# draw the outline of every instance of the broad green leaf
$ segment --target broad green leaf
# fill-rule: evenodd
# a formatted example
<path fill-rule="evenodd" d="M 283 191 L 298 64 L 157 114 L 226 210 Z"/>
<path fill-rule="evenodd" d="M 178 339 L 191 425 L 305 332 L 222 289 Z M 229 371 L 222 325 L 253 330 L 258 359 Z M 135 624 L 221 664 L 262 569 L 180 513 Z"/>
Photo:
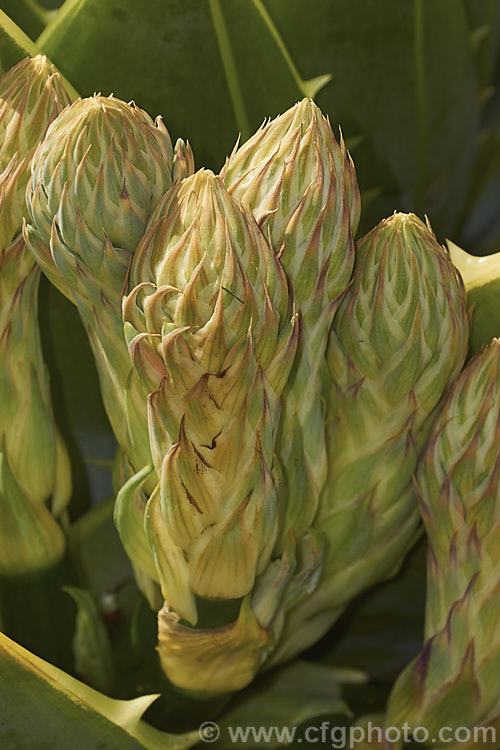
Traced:
<path fill-rule="evenodd" d="M 36 46 L 31 40 L 11 19 L 4 11 L 0 9 L 0 74 L 6 71 L 26 56 L 33 56 L 40 53 Z"/>
<path fill-rule="evenodd" d="M 0 633 L 0 747 L 21 750 L 43 750 L 47 747 L 64 750 L 69 746 L 74 750 L 88 750 L 92 748 L 103 750 L 181 750 L 192 746 L 199 740 L 198 732 L 193 732 L 180 735 L 170 735 L 155 729 L 144 722 L 141 717 L 157 696 L 151 695 L 128 701 L 119 701 L 110 699 L 28 652 Z"/>
<path fill-rule="evenodd" d="M 50 18 L 50 14 L 35 0 L 1 0 L 1 8 L 31 39 L 35 40 L 45 27 Z"/>
<path fill-rule="evenodd" d="M 395 210 L 416 210 L 421 216 L 426 211 L 438 235 L 450 234 L 458 216 L 465 193 L 467 175 L 472 163 L 479 108 L 473 57 L 463 3 L 456 0 L 439 0 L 435 2 L 389 0 L 379 3 L 362 0 L 310 0 L 307 4 L 285 0 L 264 0 L 267 8 L 303 75 L 307 76 L 319 71 L 332 73 L 332 80 L 318 93 L 317 102 L 335 125 L 340 124 L 346 138 L 364 136 L 353 154 L 362 191 L 381 187 L 381 195 L 367 207 L 363 206 L 362 223 L 365 230 Z"/>
<path fill-rule="evenodd" d="M 465 6 L 470 34 L 471 44 L 474 54 L 480 94 L 483 101 L 487 101 L 493 93 L 492 85 L 500 42 L 500 4 L 494 0 L 465 0 Z"/>
<path fill-rule="evenodd" d="M 97 91 L 134 101 L 153 115 L 162 114 L 173 137 L 189 138 L 198 164 L 218 169 L 233 147 L 239 131 L 245 140 L 260 124 L 265 117 L 278 114 L 306 95 L 312 95 L 325 81 L 321 67 L 311 74 L 312 81 L 305 81 L 260 0 L 151 0 L 147 3 L 139 3 L 135 0 L 67 0 L 53 23 L 48 26 L 37 42 L 85 96 Z"/>
<path fill-rule="evenodd" d="M 471 329 L 469 340 L 469 349 L 472 354 L 477 352 L 495 337 L 500 337 L 500 252 L 484 257 L 480 257 L 469 254 L 452 242 L 447 242 L 453 264 L 459 269 L 465 284 L 467 292 L 467 302 L 472 311 Z"/>

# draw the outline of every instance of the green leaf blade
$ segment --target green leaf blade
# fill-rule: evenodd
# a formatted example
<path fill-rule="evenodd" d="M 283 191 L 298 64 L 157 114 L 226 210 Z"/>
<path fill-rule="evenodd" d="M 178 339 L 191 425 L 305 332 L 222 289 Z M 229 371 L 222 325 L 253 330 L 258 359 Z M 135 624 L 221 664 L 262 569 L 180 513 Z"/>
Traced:
<path fill-rule="evenodd" d="M 282 41 L 278 32 L 256 5 L 245 0 L 213 0 L 209 3 L 201 3 L 196 0 L 151 0 L 145 6 L 133 0 L 69 0 L 38 40 L 41 47 L 85 96 L 98 91 L 134 101 L 152 115 L 162 114 L 173 138 L 180 136 L 191 141 L 197 163 L 218 170 L 233 147 L 239 130 L 245 138 L 259 126 L 265 117 L 277 115 L 303 97 L 316 91 L 325 78 L 305 82 Z M 318 69 L 311 78 L 328 71 Z"/>
<path fill-rule="evenodd" d="M 0 633 L 0 745 L 18 750 L 45 750 L 49 747 L 67 747 L 70 737 L 72 750 L 87 750 L 91 748 L 102 750 L 180 750 L 190 747 L 198 741 L 198 733 L 189 733 L 182 735 L 171 735 L 161 732 L 146 724 L 140 718 L 156 696 L 144 696 L 132 701 L 117 701 L 106 697 L 25 650 Z"/>
<path fill-rule="evenodd" d="M 0 10 L 0 75 L 5 72 L 26 56 L 34 56 L 39 54 L 39 50 L 32 40 L 11 19 L 3 10 Z"/>

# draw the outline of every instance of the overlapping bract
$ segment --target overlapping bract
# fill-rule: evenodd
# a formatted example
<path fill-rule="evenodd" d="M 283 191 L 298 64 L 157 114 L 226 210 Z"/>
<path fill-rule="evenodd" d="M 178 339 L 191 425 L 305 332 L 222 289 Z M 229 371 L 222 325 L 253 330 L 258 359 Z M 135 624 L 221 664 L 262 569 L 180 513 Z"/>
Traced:
<path fill-rule="evenodd" d="M 25 58 L 2 76 L 0 86 L 0 172 L 2 176 L 2 193 L 8 188 L 6 194 L 2 194 L 2 220 L 0 226 L 0 247 L 5 248 L 19 233 L 26 210 L 25 201 L 25 192 L 30 173 L 30 165 L 34 150 L 45 134 L 50 124 L 71 101 L 58 72 L 47 60 L 44 56 L 39 55 L 33 58 Z"/>
<path fill-rule="evenodd" d="M 275 542 L 279 518 L 275 487 L 270 472 L 279 411 L 279 398 L 294 359 L 297 340 L 297 325 L 288 294 L 286 280 L 277 260 L 252 218 L 230 197 L 219 178 L 203 169 L 170 190 L 158 206 L 131 265 L 131 284 L 139 282 L 124 302 L 123 312 L 132 359 L 141 379 L 151 393 L 148 402 L 152 455 L 160 482 L 146 509 L 146 527 L 165 599 L 178 615 L 194 625 L 197 621 L 195 595 L 211 599 L 239 599 L 251 591 L 256 576 L 268 565 Z M 126 504 L 133 501 L 122 496 L 116 513 L 124 545 L 134 532 L 119 521 L 127 516 Z"/>
<path fill-rule="evenodd" d="M 65 546 L 62 530 L 52 516 L 60 517 L 70 497 L 71 487 L 69 462 L 64 445 L 55 425 L 50 398 L 48 379 L 42 355 L 37 320 L 37 300 L 39 274 L 25 246 L 21 235 L 5 249 L 0 250 L 0 440 L 0 507 L 2 539 L 0 557 L 0 572 L 7 575 L 30 571 L 49 566 L 62 556 Z"/>
<path fill-rule="evenodd" d="M 339 298 L 349 284 L 354 262 L 354 236 L 358 225 L 360 208 L 359 194 L 354 167 L 343 141 L 338 145 L 328 121 L 311 99 L 304 99 L 261 129 L 229 157 L 221 174 L 230 192 L 253 212 L 264 234 L 276 252 L 292 288 L 301 318 L 301 330 L 296 364 L 286 388 L 277 451 L 281 462 L 283 502 L 288 506 L 283 525 L 281 543 L 283 547 L 290 529 L 304 531 L 311 523 L 316 512 L 327 469 L 326 448 L 324 438 L 324 405 L 321 392 L 325 366 L 325 351 L 328 334 Z"/>
<path fill-rule="evenodd" d="M 220 175 L 231 194 L 251 210 L 264 234 L 279 255 L 281 263 L 294 288 L 296 301 L 308 323 L 313 323 L 323 314 L 326 300 L 333 302 L 350 281 L 354 260 L 352 237 L 357 227 L 360 210 L 359 193 L 353 164 L 343 142 L 339 146 L 328 122 L 312 100 L 304 99 L 271 122 L 267 123 L 229 157 Z"/>
<path fill-rule="evenodd" d="M 137 107 L 112 97 L 94 96 L 74 103 L 55 121 L 35 154 L 31 180 L 27 195 L 30 221 L 25 230 L 26 241 L 36 260 L 50 280 L 77 306 L 88 333 L 98 367 L 105 406 L 112 426 L 124 455 L 124 474 L 140 469 L 150 460 L 145 397 L 131 364 L 124 339 L 120 313 L 121 299 L 131 258 L 155 204 L 172 183 L 172 172 L 181 178 L 192 166 L 192 155 L 188 146 L 178 142 L 174 153 L 168 133 L 160 118 L 154 123 L 148 115 Z"/>
<path fill-rule="evenodd" d="M 420 521 L 411 477 L 442 398 L 462 368 L 467 348 L 468 324 L 463 286 L 443 247 L 439 246 L 429 228 L 411 214 L 396 214 L 382 222 L 360 241 L 353 282 L 337 313 L 329 342 L 328 359 L 334 390 L 327 428 L 328 454 L 328 477 L 314 524 L 324 532 L 329 542 L 321 583 L 301 608 L 293 609 L 288 627 L 291 640 L 303 630 L 304 640 L 317 613 L 344 606 L 362 590 L 394 573 L 414 541 Z"/>
<path fill-rule="evenodd" d="M 428 583 L 425 629 L 426 642 L 421 654 L 402 672 L 393 689 L 388 706 L 388 721 L 395 724 L 407 721 L 411 726 L 424 725 L 432 732 L 445 724 L 455 728 L 492 724 L 500 728 L 500 689 L 498 679 L 500 667 L 500 644 L 498 626 L 500 615 L 500 568 L 498 542 L 500 531 L 500 340 L 495 340 L 471 361 L 456 383 L 435 425 L 420 465 L 416 481 L 422 514 L 429 542 L 427 579 Z"/>
<path fill-rule="evenodd" d="M 50 566 L 60 559 L 65 549 L 64 535 L 56 520 L 63 512 L 71 493 L 70 468 L 65 448 L 56 428 L 52 411 L 47 373 L 43 360 L 38 325 L 38 299 L 39 271 L 25 245 L 21 233 L 23 219 L 26 215 L 25 192 L 35 147 L 44 136 L 49 125 L 70 101 L 59 74 L 43 56 L 20 62 L 0 79 L 0 431 L 0 510 L 1 514 L 0 573 L 7 575 L 27 573 Z"/>

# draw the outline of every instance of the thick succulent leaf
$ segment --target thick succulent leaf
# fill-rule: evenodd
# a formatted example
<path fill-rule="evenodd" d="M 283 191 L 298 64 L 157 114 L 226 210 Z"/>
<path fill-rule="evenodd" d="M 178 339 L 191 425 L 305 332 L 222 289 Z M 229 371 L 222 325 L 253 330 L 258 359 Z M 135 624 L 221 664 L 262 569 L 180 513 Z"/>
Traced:
<path fill-rule="evenodd" d="M 333 125 L 340 124 L 349 145 L 353 137 L 362 138 L 353 154 L 362 191 L 381 187 L 381 192 L 368 207 L 364 205 L 363 225 L 365 229 L 395 210 L 413 210 L 420 214 L 427 212 L 439 237 L 450 231 L 456 221 L 465 193 L 466 179 L 474 154 L 478 104 L 474 64 L 463 3 L 449 0 L 433 3 L 387 0 L 383 3 L 367 3 L 363 0 L 312 0 L 307 3 L 291 3 L 286 0 L 265 0 L 266 6 L 301 71 L 306 76 L 317 70 L 332 73 L 332 81 L 319 92 L 316 102 L 329 114 Z"/>
<path fill-rule="evenodd" d="M 448 246 L 453 263 L 459 270 L 463 278 L 467 292 L 467 306 L 472 309 L 471 326 L 469 341 L 469 346 L 471 354 L 477 353 L 484 346 L 490 342 L 492 338 L 500 336 L 500 252 L 482 257 L 471 255 L 449 240 Z"/>
<path fill-rule="evenodd" d="M 172 135 L 190 139 L 198 164 L 218 168 L 232 148 L 239 130 L 245 140 L 266 116 L 278 114 L 305 95 L 312 95 L 325 80 L 321 78 L 306 82 L 300 76 L 293 61 L 284 47 L 277 28 L 273 26 L 259 0 L 211 0 L 201 3 L 196 0 L 150 0 L 146 4 L 128 0 L 68 0 L 38 41 L 40 45 L 85 96 L 97 91 L 134 101 L 153 115 L 162 114 Z M 318 68 L 313 77 L 325 72 Z"/>
<path fill-rule="evenodd" d="M 193 746 L 199 738 L 197 732 L 180 735 L 171 735 L 161 732 L 146 724 L 141 718 L 144 712 L 155 699 L 155 695 L 145 696 L 129 701 L 118 701 L 108 698 L 30 653 L 0 633 L 0 746 L 20 750 L 40 750 L 47 747 L 66 748 L 69 741 L 73 750 L 87 750 L 92 747 L 108 750 L 179 750 Z"/>

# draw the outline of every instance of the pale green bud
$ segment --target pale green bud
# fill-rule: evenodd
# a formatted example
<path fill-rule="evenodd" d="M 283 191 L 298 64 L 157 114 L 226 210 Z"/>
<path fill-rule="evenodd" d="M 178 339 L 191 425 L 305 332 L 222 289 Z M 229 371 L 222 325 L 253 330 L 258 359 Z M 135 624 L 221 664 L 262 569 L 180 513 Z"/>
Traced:
<path fill-rule="evenodd" d="M 277 260 L 253 220 L 228 194 L 219 178 L 204 169 L 173 188 L 159 204 L 131 265 L 131 282 L 138 284 L 124 301 L 123 316 L 132 359 L 149 392 L 149 423 L 153 458 L 160 480 L 160 490 L 152 495 L 146 511 L 146 526 L 164 596 L 170 606 L 186 621 L 197 623 L 195 595 L 213 599 L 237 599 L 250 592 L 255 578 L 267 565 L 274 545 L 278 520 L 275 489 L 270 474 L 280 395 L 293 362 L 297 338 L 296 318 L 290 322 L 291 310 L 285 277 Z M 126 548 L 128 532 L 117 518 Z"/>
<path fill-rule="evenodd" d="M 4 170 L 14 155 L 23 156 L 33 149 L 42 140 L 49 125 L 71 100 L 65 88 L 61 77 L 54 66 L 42 54 L 31 58 L 25 58 L 10 69 L 0 79 L 0 171 Z"/>
<path fill-rule="evenodd" d="M 417 430 L 440 399 L 446 384 L 452 382 L 463 360 L 467 339 L 468 325 L 464 307 L 464 290 L 462 282 L 447 253 L 437 242 L 430 228 L 413 215 L 397 213 L 382 222 L 360 242 L 358 249 L 358 263 L 351 288 L 342 303 L 335 321 L 333 343 L 329 353 L 329 366 L 336 381 L 343 390 L 362 379 L 373 381 L 388 405 L 394 407 L 414 396 L 416 402 Z M 379 403 L 379 410 L 387 411 L 384 403 Z"/>
<path fill-rule="evenodd" d="M 349 281 L 354 261 L 353 236 L 357 228 L 360 210 L 359 196 L 354 167 L 342 140 L 339 148 L 328 121 L 311 99 L 304 99 L 272 122 L 266 123 L 244 144 L 236 147 L 220 173 L 231 194 L 253 212 L 265 236 L 269 238 L 294 289 L 296 301 L 306 319 L 312 323 L 321 315 L 326 301 L 332 302 L 345 288 Z"/>
<path fill-rule="evenodd" d="M 49 278 L 77 307 L 87 329 L 98 367 L 105 406 L 112 426 L 131 472 L 138 470 L 151 461 L 147 428 L 146 395 L 132 367 L 124 339 L 120 311 L 130 261 L 156 202 L 171 185 L 175 161 L 178 177 L 185 175 L 192 167 L 192 156 L 189 146 L 177 143 L 175 158 L 169 135 L 160 118 L 155 122 L 142 110 L 113 97 L 103 97 L 99 95 L 75 102 L 54 122 L 35 155 L 27 198 L 31 219 L 25 230 L 26 241 L 36 260 Z"/>
<path fill-rule="evenodd" d="M 57 284 L 63 291 L 68 287 L 67 296 L 89 305 L 96 304 L 102 291 L 111 297 L 121 293 L 130 257 L 138 244 L 155 203 L 172 184 L 173 149 L 168 133 L 160 118 L 154 123 L 142 109 L 112 97 L 104 97 L 100 95 L 76 101 L 58 117 L 39 146 L 33 161 L 32 176 L 27 195 L 31 224 L 27 228 L 30 247 L 36 259 L 50 278 L 59 279 Z M 113 248 L 112 257 L 106 257 L 106 244 Z"/>
<path fill-rule="evenodd" d="M 49 511 L 45 504 L 31 499 L 23 492 L 11 470 L 5 445 L 5 440 L 3 440 L 0 453 L 0 575 L 10 577 L 30 574 L 52 567 L 62 559 L 65 549 L 65 538 L 61 528 Z M 25 467 L 26 474 L 30 471 L 29 467 Z"/>
<path fill-rule="evenodd" d="M 71 100 L 64 86 L 60 75 L 44 56 L 39 55 L 33 58 L 25 58 L 3 75 L 0 79 L 0 211 L 2 220 L 0 227 L 0 248 L 6 247 L 21 230 L 23 216 L 26 212 L 25 197 L 26 186 L 29 178 L 31 159 L 35 148 L 44 137 L 49 125 Z M 3 194 L 6 182 L 11 184 L 7 197 Z"/>
<path fill-rule="evenodd" d="M 463 285 L 446 252 L 436 241 L 430 229 L 413 215 L 395 214 L 380 224 L 360 242 L 353 283 L 340 307 L 334 324 L 328 361 L 335 385 L 335 408 L 329 432 L 329 475 L 318 519 L 337 550 L 340 543 L 343 554 L 332 560 L 328 586 L 335 602 L 392 573 L 414 534 L 418 517 L 412 485 L 412 475 L 421 449 L 430 429 L 436 408 L 461 369 L 467 350 L 468 328 Z M 360 557 L 357 538 L 365 553 Z"/>
<path fill-rule="evenodd" d="M 500 666 L 500 643 L 498 629 L 500 614 L 500 567 L 498 563 L 498 540 L 500 532 L 500 340 L 494 339 L 491 344 L 471 361 L 455 384 L 433 429 L 419 468 L 416 481 L 423 518 L 429 542 L 427 579 L 428 583 L 425 631 L 426 641 L 421 654 L 400 674 L 389 700 L 388 719 L 390 723 L 409 722 L 411 726 L 424 725 L 432 732 L 443 725 L 468 728 L 500 722 L 500 689 L 498 681 Z"/>
<path fill-rule="evenodd" d="M 334 386 L 327 429 L 328 451 L 328 477 L 313 526 L 325 534 L 329 542 L 320 585 L 302 605 L 289 611 L 280 649 L 290 657 L 295 655 L 288 642 L 302 642 L 302 649 L 310 645 L 311 619 L 329 611 L 338 614 L 360 591 L 394 574 L 419 534 L 419 514 L 412 481 L 421 451 L 443 398 L 461 370 L 467 349 L 468 326 L 463 285 L 445 250 L 437 243 L 430 229 L 413 215 L 396 214 L 382 222 L 361 240 L 352 284 L 338 309 L 330 339 L 328 359 Z"/>
<path fill-rule="evenodd" d="M 281 502 L 287 505 L 287 512 L 282 522 L 280 543 L 282 548 L 290 529 L 301 535 L 310 525 L 317 510 L 320 494 L 326 478 L 327 464 L 324 430 L 325 403 L 322 385 L 325 378 L 325 352 L 328 334 L 339 299 L 349 283 L 354 263 L 354 236 L 359 221 L 360 201 L 354 166 L 342 139 L 339 146 L 328 121 L 311 99 L 304 99 L 276 119 L 264 125 L 244 144 L 236 148 L 225 164 L 221 175 L 231 194 L 253 212 L 263 232 L 275 250 L 293 289 L 297 306 L 301 316 L 298 352 L 292 375 L 283 396 L 283 407 L 277 449 L 282 475 Z"/>
<path fill-rule="evenodd" d="M 21 233 L 23 218 L 26 214 L 25 193 L 34 149 L 43 138 L 50 123 L 70 101 L 61 78 L 53 66 L 42 55 L 22 61 L 0 78 L 0 171 L 0 242 L 0 438 L 3 444 L 4 460 L 5 492 L 0 505 L 0 512 L 10 524 L 12 536 L 5 546 L 4 571 L 28 571 L 38 567 L 45 567 L 61 556 L 65 541 L 61 530 L 45 505 L 50 502 L 52 514 L 57 517 L 62 514 L 71 494 L 70 467 L 65 448 L 55 426 L 50 399 L 48 379 L 42 356 L 37 320 L 39 271 L 25 246 Z M 31 540 L 36 525 L 40 523 L 40 540 Z M 46 547 L 54 537 L 53 557 Z M 19 527 L 11 519 L 19 513 Z M 6 497 L 7 490 L 12 490 L 12 497 Z M 25 550 L 33 542 L 33 551 Z M 18 559 L 15 553 L 17 543 Z"/>

